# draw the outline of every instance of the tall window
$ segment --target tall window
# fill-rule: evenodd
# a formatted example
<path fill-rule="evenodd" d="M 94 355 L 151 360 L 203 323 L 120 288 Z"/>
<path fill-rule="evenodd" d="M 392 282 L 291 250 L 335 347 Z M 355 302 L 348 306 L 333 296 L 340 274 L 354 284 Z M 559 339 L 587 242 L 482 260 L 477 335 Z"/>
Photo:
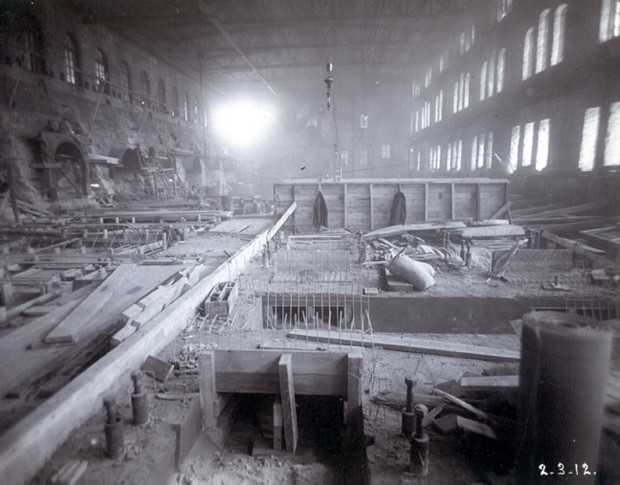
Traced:
<path fill-rule="evenodd" d="M 454 113 L 458 112 L 458 107 L 459 87 L 459 82 L 457 81 L 454 86 L 453 97 L 453 113 Z"/>
<path fill-rule="evenodd" d="M 367 165 L 368 163 L 368 152 L 366 149 L 362 149 L 360 152 L 360 165 Z"/>
<path fill-rule="evenodd" d="M 484 61 L 481 68 L 480 81 L 480 100 L 484 100 L 486 96 L 487 77 L 488 73 L 488 62 Z"/>
<path fill-rule="evenodd" d="M 167 110 L 167 106 L 166 93 L 165 85 L 162 79 L 158 79 L 158 96 L 159 106 L 161 111 L 164 112 Z"/>
<path fill-rule="evenodd" d="M 553 35 L 551 57 L 551 65 L 556 65 L 562 62 L 564 55 L 565 33 L 565 29 L 567 5 L 565 4 L 558 7 L 555 11 L 554 18 Z"/>
<path fill-rule="evenodd" d="M 539 73 L 545 70 L 548 64 L 548 43 L 549 21 L 549 9 L 545 9 L 539 16 L 538 35 L 536 54 L 536 67 L 535 72 Z"/>
<path fill-rule="evenodd" d="M 524 130 L 523 138 L 522 157 L 522 167 L 528 167 L 532 164 L 533 148 L 534 126 L 534 122 L 530 122 L 525 125 Z"/>
<path fill-rule="evenodd" d="M 488 74 L 487 79 L 487 97 L 493 96 L 495 88 L 495 80 L 496 58 L 496 52 L 497 51 L 493 50 L 489 62 Z"/>
<path fill-rule="evenodd" d="M 107 65 L 105 57 L 103 53 L 100 49 L 97 49 L 95 56 L 95 81 L 97 90 L 101 90 L 106 88 L 106 82 L 108 78 L 108 72 Z"/>
<path fill-rule="evenodd" d="M 534 28 L 532 27 L 526 32 L 524 40 L 523 54 L 522 75 L 522 80 L 525 80 L 532 76 L 533 72 L 534 52 L 535 37 Z"/>
<path fill-rule="evenodd" d="M 604 166 L 620 166 L 620 102 L 611 104 L 610 109 L 610 114 L 609 118 L 605 149 L 604 162 Z"/>
<path fill-rule="evenodd" d="M 471 77 L 470 73 L 466 73 L 465 75 L 464 90 L 464 98 L 463 105 L 464 109 L 468 108 L 469 106 L 470 90 L 470 81 Z"/>
<path fill-rule="evenodd" d="M 600 115 L 600 107 L 594 107 L 586 110 L 584 114 L 584 119 L 580 151 L 579 164 L 578 166 L 581 171 L 591 171 L 594 167 L 596 156 L 596 148 L 598 139 Z"/>
<path fill-rule="evenodd" d="M 515 171 L 518 165 L 519 159 L 519 155 L 520 139 L 521 129 L 520 124 L 512 128 L 511 136 L 510 153 L 510 171 L 511 173 Z"/>
<path fill-rule="evenodd" d="M 187 92 L 184 93 L 183 107 L 184 119 L 185 121 L 189 121 L 189 96 Z"/>
<path fill-rule="evenodd" d="M 389 144 L 383 144 L 381 148 L 381 158 L 384 159 L 390 159 L 391 157 L 391 145 Z"/>
<path fill-rule="evenodd" d="M 484 166 L 485 154 L 485 146 L 486 136 L 487 135 L 483 134 L 479 136 L 478 152 L 477 161 L 477 167 L 479 168 L 483 168 Z"/>
<path fill-rule="evenodd" d="M 78 57 L 77 44 L 71 35 L 65 35 L 64 44 L 63 48 L 64 52 L 64 73 L 66 82 L 73 84 L 77 84 L 78 80 Z"/>
<path fill-rule="evenodd" d="M 497 21 L 500 21 L 509 14 L 512 9 L 512 0 L 497 0 Z"/>
<path fill-rule="evenodd" d="M 620 0 L 603 0 L 601 14 L 599 36 L 599 40 L 602 42 L 610 40 L 611 38 L 620 36 Z"/>
<path fill-rule="evenodd" d="M 474 171 L 476 168 L 477 163 L 478 143 L 478 137 L 474 136 L 472 140 L 471 151 L 470 171 Z"/>
<path fill-rule="evenodd" d="M 122 100 L 127 101 L 127 102 L 131 101 L 131 82 L 128 64 L 126 62 L 122 61 L 120 65 L 120 80 L 121 96 Z"/>
<path fill-rule="evenodd" d="M 37 73 L 45 73 L 45 68 L 43 42 L 43 34 L 37 22 L 33 19 L 30 24 L 27 31 L 23 32 L 23 41 L 22 45 L 23 51 L 23 60 L 22 67 L 29 71 Z"/>
<path fill-rule="evenodd" d="M 459 88 L 459 100 L 458 107 L 459 111 L 463 109 L 464 109 L 464 101 L 465 91 L 464 93 L 465 86 L 464 77 L 464 73 L 460 73 Z"/>
<path fill-rule="evenodd" d="M 547 167 L 549 155 L 550 119 L 544 119 L 539 122 L 538 131 L 538 140 L 536 152 L 536 157 L 535 170 L 540 171 Z"/>
<path fill-rule="evenodd" d="M 443 105 L 443 90 L 440 90 L 438 95 L 436 96 L 435 101 L 435 122 L 438 122 L 442 121 Z"/>
<path fill-rule="evenodd" d="M 172 114 L 173 116 L 178 118 L 180 113 L 179 112 L 179 99 L 178 90 L 176 86 L 173 86 L 172 93 L 172 99 L 173 109 Z"/>
<path fill-rule="evenodd" d="M 494 135 L 492 131 L 487 137 L 485 153 L 485 167 L 488 171 L 492 168 L 493 154 L 493 149 Z"/>
<path fill-rule="evenodd" d="M 150 97 L 151 93 L 151 90 L 149 77 L 147 72 L 142 70 L 141 75 L 141 89 L 142 93 L 148 97 Z"/>
<path fill-rule="evenodd" d="M 499 52 L 497 63 L 497 93 L 501 93 L 504 87 L 505 71 L 505 63 L 506 49 L 502 48 Z"/>

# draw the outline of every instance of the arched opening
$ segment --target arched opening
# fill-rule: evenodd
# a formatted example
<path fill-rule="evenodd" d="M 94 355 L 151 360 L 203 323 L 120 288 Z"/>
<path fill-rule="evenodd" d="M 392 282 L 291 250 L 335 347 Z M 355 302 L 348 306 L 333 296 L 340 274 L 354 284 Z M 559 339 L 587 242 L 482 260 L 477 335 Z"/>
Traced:
<path fill-rule="evenodd" d="M 141 169 L 141 164 L 140 159 L 138 155 L 135 151 L 131 149 L 126 149 L 121 159 L 121 162 L 123 166 L 123 171 L 127 173 L 140 173 Z"/>
<path fill-rule="evenodd" d="M 191 172 L 192 174 L 197 176 L 201 176 L 203 171 L 201 161 L 199 157 L 195 157 L 193 160 L 192 164 L 192 168 Z"/>
<path fill-rule="evenodd" d="M 56 172 L 56 188 L 59 198 L 87 195 L 88 191 L 89 173 L 88 168 L 81 151 L 75 144 L 68 142 L 63 142 L 57 148 L 54 156 L 55 162 L 60 165 Z"/>

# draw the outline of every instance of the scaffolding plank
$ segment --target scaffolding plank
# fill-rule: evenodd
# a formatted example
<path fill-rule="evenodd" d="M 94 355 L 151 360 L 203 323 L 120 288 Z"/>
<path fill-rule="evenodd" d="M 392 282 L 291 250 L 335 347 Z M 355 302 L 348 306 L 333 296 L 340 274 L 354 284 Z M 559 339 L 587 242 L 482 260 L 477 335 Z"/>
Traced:
<path fill-rule="evenodd" d="M 520 361 L 520 352 L 503 349 L 420 339 L 402 337 L 396 337 L 374 334 L 372 340 L 368 336 L 364 336 L 358 333 L 340 332 L 330 332 L 323 330 L 315 330 L 307 331 L 300 329 L 295 329 L 288 333 L 289 337 L 297 339 L 324 342 L 330 342 L 335 345 L 351 345 L 369 347 L 381 347 L 386 350 L 391 350 L 415 353 L 421 353 L 463 358 L 469 358 L 492 361 Z"/>

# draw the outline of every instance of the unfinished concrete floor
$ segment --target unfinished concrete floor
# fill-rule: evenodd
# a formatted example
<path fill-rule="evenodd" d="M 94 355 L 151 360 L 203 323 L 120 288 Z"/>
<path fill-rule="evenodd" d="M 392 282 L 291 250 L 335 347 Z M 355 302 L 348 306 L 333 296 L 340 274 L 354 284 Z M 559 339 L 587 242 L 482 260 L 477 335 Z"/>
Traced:
<path fill-rule="evenodd" d="M 198 398 L 196 376 L 171 376 L 164 384 L 148 379 L 145 387 L 151 395 L 151 421 L 143 427 L 125 426 L 125 456 L 117 462 L 104 457 L 103 409 L 69 438 L 37 478 L 36 483 L 43 483 L 55 470 L 71 459 L 85 459 L 90 463 L 82 479 L 82 483 L 105 484 L 119 483 L 210 484 L 343 483 L 337 461 L 328 459 L 324 450 L 307 441 L 294 456 L 265 452 L 264 456 L 250 456 L 244 446 L 258 431 L 246 429 L 232 431 L 218 446 L 202 434 L 178 471 L 174 467 L 175 434 L 172 425 L 192 419 L 192 406 Z M 571 273 L 572 294 L 551 295 L 540 287 L 541 282 L 553 279 L 553 273 L 530 276 L 530 283 L 502 282 L 487 279 L 488 268 L 480 261 L 471 268 L 449 269 L 438 265 L 437 285 L 423 293 L 385 292 L 373 297 L 360 296 L 360 288 L 381 285 L 376 270 L 359 271 L 353 276 L 336 276 L 309 293 L 330 299 L 328 307 L 350 305 L 369 310 L 374 333 L 366 325 L 364 334 L 371 342 L 374 334 L 400 336 L 403 330 L 422 338 L 444 342 L 463 343 L 518 351 L 519 339 L 510 325 L 510 320 L 519 318 L 533 301 L 565 308 L 583 299 L 615 297 L 617 293 L 613 288 L 589 286 L 585 274 Z M 477 483 L 485 480 L 488 473 L 503 474 L 510 470 L 511 443 L 498 443 L 473 434 L 443 435 L 431 426 L 429 432 L 431 441 L 430 474 L 423 480 L 413 480 L 405 474 L 409 456 L 409 445 L 401 433 L 400 407 L 405 394 L 404 377 L 413 377 L 417 383 L 413 393 L 430 394 L 436 386 L 469 373 L 477 375 L 501 366 L 503 374 L 516 373 L 516 364 L 500 364 L 478 360 L 385 350 L 377 345 L 364 349 L 364 430 L 375 442 L 366 449 L 371 484 L 418 483 L 432 484 Z M 168 362 L 183 360 L 191 366 L 200 351 L 212 349 L 251 349 L 262 348 L 345 350 L 353 346 L 287 339 L 287 330 L 303 321 L 286 320 L 278 322 L 271 310 L 272 297 L 284 307 L 295 301 L 307 305 L 307 293 L 312 282 L 269 279 L 283 267 L 265 267 L 264 261 L 255 261 L 239 280 L 240 292 L 234 318 L 199 318 L 157 356 Z M 218 259 L 226 256 L 219 244 L 226 242 L 230 250 L 244 242 L 200 236 L 173 248 L 179 256 L 192 257 L 206 253 Z M 127 375 L 125 390 L 116 396 L 126 421 L 131 415 L 130 400 L 131 382 Z M 482 405 L 499 412 L 514 413 L 511 396 L 506 395 Z M 499 301 L 519 301 L 516 306 L 499 305 Z M 447 323 L 442 319 L 453 313 L 457 320 Z M 360 331 L 364 316 L 353 327 Z M 462 305 L 464 301 L 476 302 L 466 308 Z M 441 303 L 453 297 L 452 306 Z M 440 329 L 440 334 L 428 330 L 434 327 Z"/>

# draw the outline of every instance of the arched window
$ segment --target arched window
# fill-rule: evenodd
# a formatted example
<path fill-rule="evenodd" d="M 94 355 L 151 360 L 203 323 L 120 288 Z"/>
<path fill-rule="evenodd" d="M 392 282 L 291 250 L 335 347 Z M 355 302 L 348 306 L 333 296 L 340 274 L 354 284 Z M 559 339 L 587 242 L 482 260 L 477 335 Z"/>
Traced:
<path fill-rule="evenodd" d="M 603 0 L 601 14 L 600 23 L 599 40 L 602 42 L 610 40 L 611 38 L 620 36 L 620 0 Z"/>
<path fill-rule="evenodd" d="M 525 35 L 524 42 L 523 53 L 522 76 L 522 80 L 525 80 L 532 76 L 533 72 L 533 61 L 534 59 L 533 54 L 535 34 L 534 33 L 534 27 L 528 29 Z"/>
<path fill-rule="evenodd" d="M 535 72 L 539 73 L 545 70 L 548 65 L 548 44 L 549 22 L 549 16 L 550 10 L 546 9 L 541 13 L 539 17 L 538 34 L 536 52 L 536 67 Z"/>
<path fill-rule="evenodd" d="M 161 111 L 164 112 L 167 110 L 167 106 L 166 93 L 165 85 L 162 79 L 158 79 L 158 96 L 159 106 Z"/>
<path fill-rule="evenodd" d="M 107 64 L 105 57 L 103 53 L 100 49 L 97 48 L 95 58 L 95 74 L 96 80 L 95 80 L 98 91 L 102 89 L 107 90 L 108 71 Z"/>
<path fill-rule="evenodd" d="M 501 93 L 504 87 L 505 71 L 505 65 L 506 49 L 502 48 L 499 52 L 497 63 L 497 93 Z"/>
<path fill-rule="evenodd" d="M 555 10 L 554 19 L 553 35 L 551 57 L 551 65 L 556 65 L 562 62 L 564 54 L 565 34 L 565 28 L 567 5 L 565 4 L 560 6 Z"/>
<path fill-rule="evenodd" d="M 178 90 L 176 86 L 173 86 L 172 93 L 172 103 L 173 107 L 172 116 L 178 118 L 179 116 L 179 101 Z"/>
<path fill-rule="evenodd" d="M 77 84 L 78 80 L 78 71 L 79 67 L 78 62 L 78 55 L 77 44 L 71 35 L 66 35 L 64 39 L 63 49 L 64 51 L 64 71 L 65 81 L 71 84 Z"/>
<path fill-rule="evenodd" d="M 497 51 L 493 50 L 490 57 L 489 62 L 487 81 L 487 97 L 493 96 L 495 89 L 496 52 Z"/>
<path fill-rule="evenodd" d="M 23 61 L 22 67 L 29 71 L 37 73 L 45 73 L 45 66 L 43 34 L 37 20 L 33 18 L 29 20 L 28 30 L 24 31 L 22 35 Z"/>
<path fill-rule="evenodd" d="M 120 80 L 121 96 L 122 100 L 129 102 L 131 101 L 131 81 L 129 69 L 127 62 L 122 61 L 120 65 Z"/>

